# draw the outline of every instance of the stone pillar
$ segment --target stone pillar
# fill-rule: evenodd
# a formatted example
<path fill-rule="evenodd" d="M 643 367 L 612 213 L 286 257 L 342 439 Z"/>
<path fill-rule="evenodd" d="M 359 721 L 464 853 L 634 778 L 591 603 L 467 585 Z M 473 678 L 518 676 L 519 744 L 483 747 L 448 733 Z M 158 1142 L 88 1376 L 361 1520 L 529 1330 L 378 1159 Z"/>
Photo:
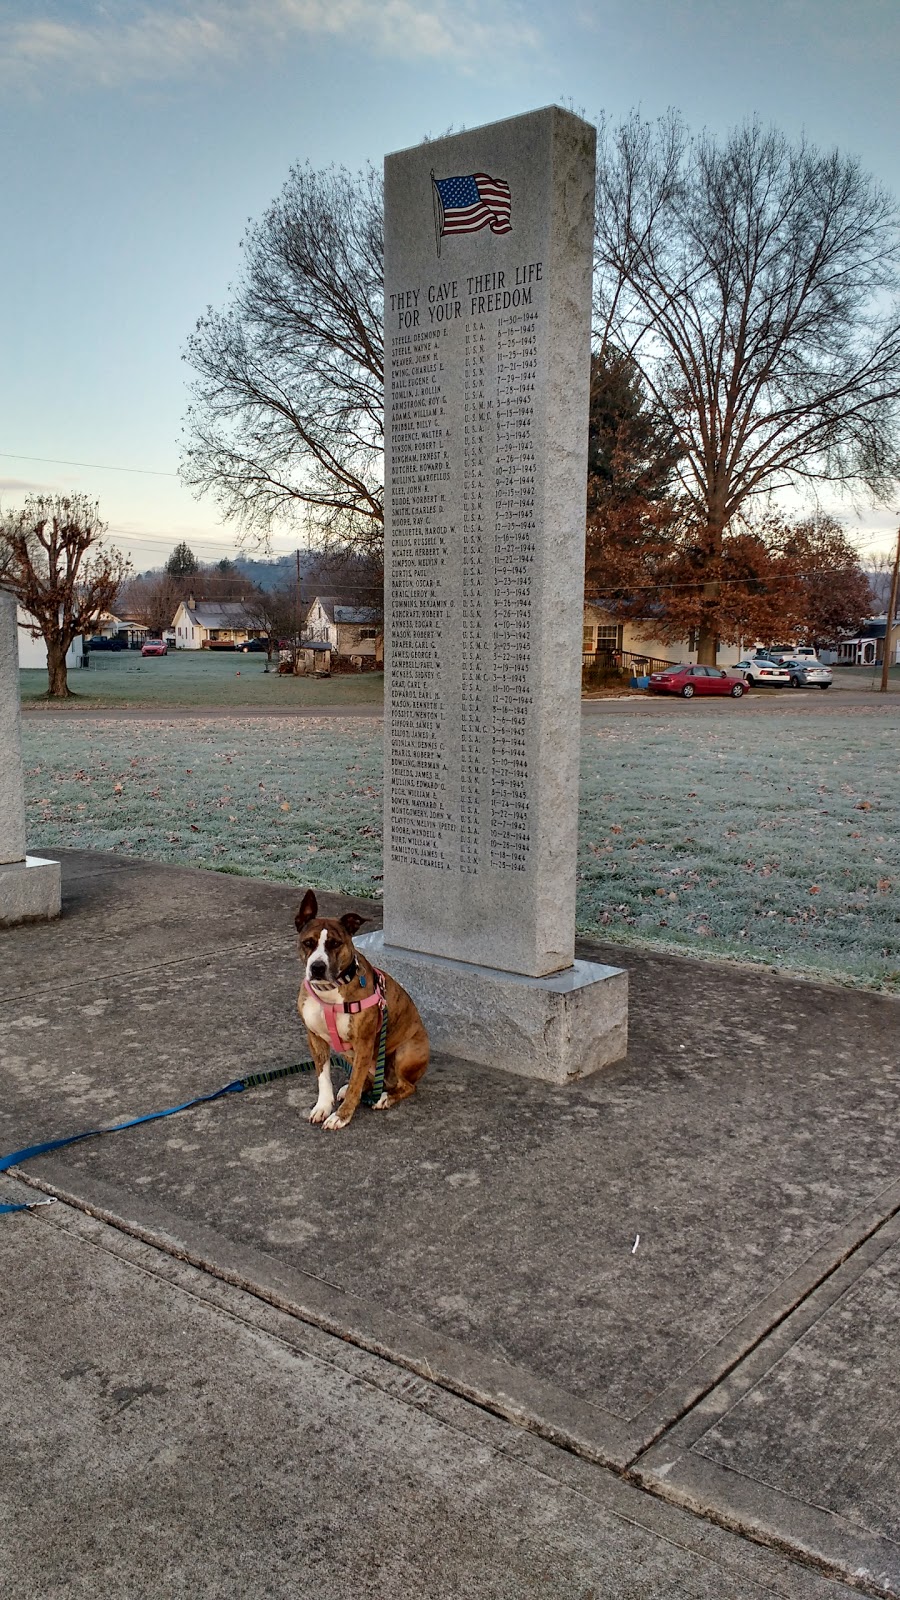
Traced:
<path fill-rule="evenodd" d="M 361 943 L 418 998 L 435 1047 L 559 1082 L 591 1071 L 625 1052 L 626 974 L 574 962 L 575 904 L 595 142 L 593 127 L 554 107 L 389 156 L 385 165 L 386 674 L 384 932 Z"/>
<path fill-rule="evenodd" d="M 58 863 L 26 856 L 25 835 L 24 788 L 21 745 L 16 603 L 7 591 L 0 589 L 0 926 L 35 920 L 46 920 L 59 916 L 61 908 L 60 867 Z"/>

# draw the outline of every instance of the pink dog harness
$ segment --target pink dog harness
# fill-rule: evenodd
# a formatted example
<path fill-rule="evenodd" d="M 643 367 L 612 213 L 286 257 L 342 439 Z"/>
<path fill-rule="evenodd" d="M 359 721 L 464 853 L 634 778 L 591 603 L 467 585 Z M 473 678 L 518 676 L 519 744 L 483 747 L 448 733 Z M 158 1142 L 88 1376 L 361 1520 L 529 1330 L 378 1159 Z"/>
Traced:
<path fill-rule="evenodd" d="M 373 993 L 358 1000 L 333 1003 L 326 1002 L 315 992 L 308 979 L 304 979 L 304 986 L 311 997 L 315 999 L 322 1009 L 332 1047 L 339 1053 L 343 1053 L 346 1043 L 340 1037 L 335 1019 L 336 1014 L 355 1015 L 376 1005 L 385 1007 L 384 974 L 377 969 L 373 969 L 375 978 L 375 988 Z"/>

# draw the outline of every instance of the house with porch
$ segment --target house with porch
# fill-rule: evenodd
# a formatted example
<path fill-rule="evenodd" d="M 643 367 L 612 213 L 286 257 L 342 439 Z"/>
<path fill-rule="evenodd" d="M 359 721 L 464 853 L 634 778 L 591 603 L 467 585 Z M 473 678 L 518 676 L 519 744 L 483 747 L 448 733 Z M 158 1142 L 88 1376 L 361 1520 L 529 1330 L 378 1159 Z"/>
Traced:
<path fill-rule="evenodd" d="M 180 602 L 171 625 L 176 649 L 233 649 L 251 638 L 266 636 L 266 629 L 258 613 L 251 607 L 240 601 L 204 601 L 189 595 L 188 599 Z"/>
<path fill-rule="evenodd" d="M 887 649 L 890 665 L 900 664 L 900 617 L 895 617 L 889 628 L 886 613 L 880 616 L 866 620 L 855 635 L 841 638 L 832 657 L 839 664 L 869 666 L 882 665 Z"/>
<path fill-rule="evenodd" d="M 593 665 L 635 669 L 658 670 L 666 664 L 695 663 L 697 659 L 697 636 L 690 636 L 682 640 L 666 641 L 655 635 L 653 619 L 619 619 L 610 614 L 601 604 L 586 602 L 584 606 L 582 656 L 585 669 Z M 741 647 L 734 645 L 720 645 L 716 663 L 724 668 L 741 660 L 743 651 L 751 649 L 756 641 L 746 639 Z"/>
<path fill-rule="evenodd" d="M 383 616 L 381 607 L 348 605 L 335 596 L 316 596 L 310 605 L 304 628 L 305 636 L 311 640 L 327 641 L 336 655 L 365 658 L 374 655 L 376 659 L 383 659 Z"/>

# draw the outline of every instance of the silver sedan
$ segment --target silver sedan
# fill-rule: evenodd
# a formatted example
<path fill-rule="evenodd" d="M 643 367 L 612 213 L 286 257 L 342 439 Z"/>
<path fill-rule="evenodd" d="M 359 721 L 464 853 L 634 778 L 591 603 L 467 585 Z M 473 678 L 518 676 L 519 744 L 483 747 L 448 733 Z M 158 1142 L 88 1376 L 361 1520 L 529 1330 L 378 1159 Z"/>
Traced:
<path fill-rule="evenodd" d="M 804 659 L 791 659 L 782 663 L 788 672 L 790 687 L 797 688 L 812 686 L 827 689 L 832 686 L 833 676 L 832 669 L 816 660 Z"/>

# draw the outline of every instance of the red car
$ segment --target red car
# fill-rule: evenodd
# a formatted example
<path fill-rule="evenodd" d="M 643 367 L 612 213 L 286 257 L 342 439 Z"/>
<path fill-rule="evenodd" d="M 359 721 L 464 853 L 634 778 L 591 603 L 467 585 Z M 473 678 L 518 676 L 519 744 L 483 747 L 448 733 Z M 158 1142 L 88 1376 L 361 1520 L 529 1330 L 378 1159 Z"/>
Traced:
<path fill-rule="evenodd" d="M 672 667 L 650 675 L 648 688 L 652 692 L 665 692 L 678 694 L 685 698 L 703 694 L 728 695 L 738 700 L 745 692 L 745 684 L 742 678 L 715 667 L 687 664 Z"/>
<path fill-rule="evenodd" d="M 168 647 L 166 642 L 161 639 L 147 639 L 142 646 L 141 653 L 142 657 L 147 656 L 166 656 L 168 652 Z"/>

